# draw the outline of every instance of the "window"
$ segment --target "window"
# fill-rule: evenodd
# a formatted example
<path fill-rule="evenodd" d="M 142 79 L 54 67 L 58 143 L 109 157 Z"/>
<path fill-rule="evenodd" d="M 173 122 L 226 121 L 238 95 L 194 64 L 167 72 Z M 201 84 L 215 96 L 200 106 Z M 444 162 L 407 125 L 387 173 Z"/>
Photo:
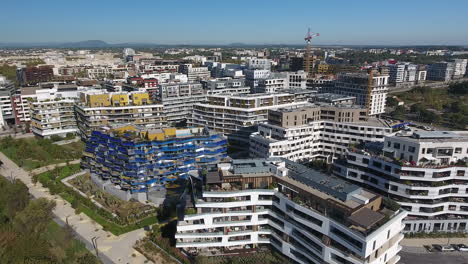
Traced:
<path fill-rule="evenodd" d="M 364 164 L 369 164 L 369 159 L 365 158 L 363 158 L 362 161 Z"/>
<path fill-rule="evenodd" d="M 455 153 L 457 154 L 461 154 L 462 152 L 462 148 L 455 148 Z"/>
<path fill-rule="evenodd" d="M 398 143 L 394 143 L 394 148 L 396 149 L 400 149 L 400 144 Z"/>
<path fill-rule="evenodd" d="M 414 153 L 415 151 L 415 147 L 411 146 L 408 146 L 408 150 L 409 152 Z"/>

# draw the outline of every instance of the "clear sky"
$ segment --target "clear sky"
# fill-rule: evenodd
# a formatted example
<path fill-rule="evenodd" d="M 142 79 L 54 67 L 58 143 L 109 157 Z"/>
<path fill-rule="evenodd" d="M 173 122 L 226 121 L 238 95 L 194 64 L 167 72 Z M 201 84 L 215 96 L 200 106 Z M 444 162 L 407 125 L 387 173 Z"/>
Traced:
<path fill-rule="evenodd" d="M 73 1 L 39 0 L 2 0 L 0 4 L 0 42 L 64 42 L 96 39 L 111 43 L 134 42 L 169 44 L 227 44 L 237 42 L 256 44 L 301 44 L 309 25 L 314 32 L 318 32 L 322 35 L 314 42 L 320 44 L 385 44 L 394 45 L 445 44 L 468 45 L 468 0 L 389 0 L 385 1 L 355 0 L 236 0 L 232 1 L 218 0 L 135 0 L 131 1 L 113 0 L 77 0 Z"/>

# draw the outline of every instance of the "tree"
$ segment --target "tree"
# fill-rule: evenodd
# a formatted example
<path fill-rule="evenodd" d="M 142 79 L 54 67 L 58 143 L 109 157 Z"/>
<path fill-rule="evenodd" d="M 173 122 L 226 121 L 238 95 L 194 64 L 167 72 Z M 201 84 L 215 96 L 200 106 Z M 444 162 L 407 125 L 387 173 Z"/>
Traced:
<path fill-rule="evenodd" d="M 393 112 L 391 114 L 392 118 L 397 119 L 403 119 L 405 118 L 406 110 L 404 106 L 397 106 Z"/>
<path fill-rule="evenodd" d="M 31 234 L 40 234 L 46 231 L 47 226 L 52 219 L 52 212 L 56 205 L 55 201 L 51 201 L 44 198 L 40 198 L 36 200 L 32 200 L 24 210 L 17 214 L 13 220 L 13 226 L 15 231 L 24 235 Z"/>

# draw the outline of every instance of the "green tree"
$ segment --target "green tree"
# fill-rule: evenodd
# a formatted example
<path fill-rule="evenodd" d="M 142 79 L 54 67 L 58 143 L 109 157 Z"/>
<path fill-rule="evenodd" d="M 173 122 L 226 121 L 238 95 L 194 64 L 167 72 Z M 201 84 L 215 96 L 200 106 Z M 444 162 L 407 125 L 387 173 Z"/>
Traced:
<path fill-rule="evenodd" d="M 25 209 L 17 214 L 13 220 L 13 226 L 15 231 L 24 235 L 31 234 L 40 234 L 46 231 L 47 226 L 52 219 L 52 212 L 56 205 L 55 201 L 51 201 L 44 198 L 39 198 L 39 199 L 31 201 Z"/>

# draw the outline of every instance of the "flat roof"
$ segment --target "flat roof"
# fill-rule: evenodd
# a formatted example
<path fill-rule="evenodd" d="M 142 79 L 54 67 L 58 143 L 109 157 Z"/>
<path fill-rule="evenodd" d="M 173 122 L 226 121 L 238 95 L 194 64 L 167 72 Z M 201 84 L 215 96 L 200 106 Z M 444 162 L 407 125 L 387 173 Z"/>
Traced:
<path fill-rule="evenodd" d="M 379 222 L 381 220 L 385 217 L 384 215 L 378 212 L 372 210 L 366 207 L 364 207 L 353 214 L 349 217 L 348 218 L 349 221 L 358 226 L 368 229 Z"/>
<path fill-rule="evenodd" d="M 234 159 L 236 160 L 232 160 L 232 166 L 231 168 L 234 174 L 243 174 L 262 173 L 266 173 L 270 172 L 270 168 L 268 164 L 265 159 Z"/>
<path fill-rule="evenodd" d="M 361 193 L 362 188 L 358 186 L 335 176 L 329 175 L 323 173 L 292 161 L 286 159 L 282 159 L 286 162 L 286 168 L 289 170 L 288 177 L 314 188 L 320 191 L 330 195 L 340 200 L 345 201 L 349 200 L 353 194 Z"/>

